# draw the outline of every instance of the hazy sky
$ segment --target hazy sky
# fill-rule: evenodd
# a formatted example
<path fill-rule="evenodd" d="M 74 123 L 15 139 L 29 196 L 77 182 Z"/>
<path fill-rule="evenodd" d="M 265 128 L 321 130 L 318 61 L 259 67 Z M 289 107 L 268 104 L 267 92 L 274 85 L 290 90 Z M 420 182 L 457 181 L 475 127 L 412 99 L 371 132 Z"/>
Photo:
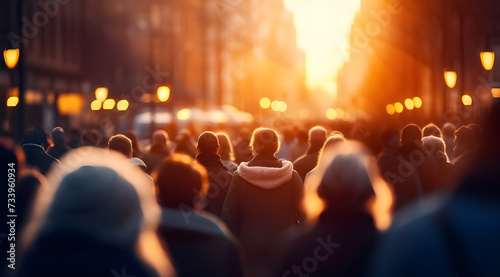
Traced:
<path fill-rule="evenodd" d="M 350 28 L 356 14 L 359 10 L 360 0 L 284 0 L 286 8 L 294 14 L 294 18 L 297 31 L 297 42 L 299 47 L 306 52 L 307 81 L 308 87 L 313 88 L 320 86 L 332 95 L 336 95 L 337 91 L 336 77 L 338 71 L 348 58 L 347 54 L 349 39 Z"/>

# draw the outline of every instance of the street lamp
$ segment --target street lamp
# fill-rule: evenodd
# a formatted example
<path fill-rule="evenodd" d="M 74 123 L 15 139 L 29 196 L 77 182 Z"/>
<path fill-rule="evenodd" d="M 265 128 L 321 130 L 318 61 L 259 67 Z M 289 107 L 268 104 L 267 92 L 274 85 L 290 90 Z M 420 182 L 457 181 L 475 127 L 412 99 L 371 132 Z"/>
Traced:
<path fill-rule="evenodd" d="M 106 110 L 110 110 L 114 108 L 115 104 L 115 100 L 113 99 L 108 99 L 103 102 L 103 109 Z"/>
<path fill-rule="evenodd" d="M 419 109 L 422 105 L 423 104 L 421 98 L 417 97 L 414 97 L 413 100 L 415 107 L 415 108 Z"/>
<path fill-rule="evenodd" d="M 157 95 L 158 99 L 162 102 L 167 102 L 170 96 L 170 88 L 167 86 L 159 86 L 157 90 Z"/>
<path fill-rule="evenodd" d="M 7 49 L 3 51 L 4 60 L 6 65 L 9 69 L 13 69 L 17 64 L 19 59 L 19 55 L 20 53 L 19 49 Z"/>
<path fill-rule="evenodd" d="M 101 109 L 102 102 L 99 100 L 93 100 L 91 103 L 90 108 L 91 106 L 91 110 L 96 111 Z"/>
<path fill-rule="evenodd" d="M 394 115 L 395 111 L 395 109 L 394 105 L 390 104 L 389 104 L 387 105 L 386 106 L 386 112 L 390 115 Z"/>
<path fill-rule="evenodd" d="M 260 105 L 263 109 L 267 109 L 271 106 L 271 102 L 269 98 L 265 97 L 263 97 L 260 101 Z"/>
<path fill-rule="evenodd" d="M 481 62 L 484 68 L 484 69 L 488 71 L 492 69 L 494 64 L 495 54 L 494 52 L 481 52 L 480 54 Z"/>
<path fill-rule="evenodd" d="M 413 110 L 415 108 L 415 104 L 412 99 L 408 98 L 406 100 L 405 98 L 404 104 L 407 110 Z"/>
<path fill-rule="evenodd" d="M 117 110 L 120 111 L 125 111 L 127 110 L 129 106 L 129 102 L 127 100 L 123 99 L 123 100 L 118 101 L 117 106 Z"/>
<path fill-rule="evenodd" d="M 98 101 L 103 102 L 107 99 L 108 93 L 108 89 L 105 87 L 99 87 L 95 90 L 95 94 L 96 100 L 100 100 Z"/>
<path fill-rule="evenodd" d="M 472 105 L 472 99 L 470 95 L 463 95 L 462 98 L 462 102 L 465 106 L 469 106 Z"/>
<path fill-rule="evenodd" d="M 444 71 L 444 78 L 446 83 L 449 88 L 454 88 L 456 84 L 457 78 L 457 73 L 454 71 Z"/>
<path fill-rule="evenodd" d="M 331 108 L 326 111 L 326 117 L 330 120 L 335 120 L 337 116 L 337 114 L 335 110 L 336 109 Z"/>
<path fill-rule="evenodd" d="M 394 105 L 395 111 L 398 113 L 402 113 L 404 109 L 403 104 L 399 102 L 396 102 Z"/>
<path fill-rule="evenodd" d="M 19 98 L 16 96 L 12 96 L 7 99 L 7 107 L 16 107 L 19 101 Z"/>

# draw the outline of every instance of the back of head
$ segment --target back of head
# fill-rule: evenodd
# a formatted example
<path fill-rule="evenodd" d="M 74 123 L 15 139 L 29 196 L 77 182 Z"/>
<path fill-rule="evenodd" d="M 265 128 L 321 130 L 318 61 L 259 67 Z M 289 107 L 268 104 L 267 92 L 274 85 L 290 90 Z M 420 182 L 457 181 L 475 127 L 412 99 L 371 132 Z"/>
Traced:
<path fill-rule="evenodd" d="M 442 138 L 442 134 L 440 129 L 433 123 L 429 123 L 422 129 L 422 133 L 423 137 L 432 136 Z"/>
<path fill-rule="evenodd" d="M 204 131 L 206 132 L 201 133 L 199 137 L 198 138 L 198 150 L 200 154 L 217 154 L 220 146 L 219 145 L 219 141 L 217 136 L 215 133 L 208 131 Z"/>
<path fill-rule="evenodd" d="M 157 130 L 153 133 L 152 138 L 152 145 L 159 145 L 168 147 L 169 137 L 167 132 L 163 130 Z"/>
<path fill-rule="evenodd" d="M 192 208 L 196 208 L 201 198 L 205 195 L 208 188 L 208 175 L 206 170 L 200 165 L 194 162 L 192 158 L 186 155 L 178 154 L 172 154 L 158 165 L 152 175 L 156 185 L 158 203 L 163 207 L 168 208 L 178 209 L 187 207 Z"/>
<path fill-rule="evenodd" d="M 113 136 L 109 139 L 108 144 L 108 149 L 116 151 L 124 155 L 128 158 L 132 158 L 132 151 L 133 151 L 132 147 L 132 143 L 130 139 L 123 135 L 119 134 L 114 136 Z"/>
<path fill-rule="evenodd" d="M 233 148 L 228 135 L 225 133 L 217 133 L 217 137 L 220 145 L 219 154 L 220 155 L 222 160 L 229 160 L 234 161 L 234 157 Z"/>
<path fill-rule="evenodd" d="M 136 132 L 132 130 L 125 132 L 124 135 L 131 140 L 133 149 L 133 156 L 137 156 L 142 153 L 141 147 L 140 146 L 138 137 Z"/>
<path fill-rule="evenodd" d="M 465 148 L 467 148 L 471 149 L 476 146 L 476 136 L 473 130 L 470 128 L 466 126 L 462 126 L 456 131 L 455 132 L 455 138 L 456 136 L 455 142 L 455 146 L 459 145 Z"/>
<path fill-rule="evenodd" d="M 325 128 L 320 126 L 315 126 L 309 130 L 309 141 L 311 145 L 312 146 L 316 146 L 323 145 L 327 138 L 327 132 Z"/>
<path fill-rule="evenodd" d="M 443 136 L 446 138 L 453 138 L 454 134 L 455 130 L 456 132 L 456 126 L 452 123 L 448 122 L 443 125 L 442 130 Z"/>
<path fill-rule="evenodd" d="M 407 124 L 403 129 L 401 133 L 401 145 L 406 145 L 420 143 L 422 138 L 422 134 L 421 130 L 417 125 L 413 124 Z"/>
<path fill-rule="evenodd" d="M 427 151 L 434 157 L 440 159 L 444 159 L 445 161 L 449 161 L 449 159 L 446 153 L 445 148 L 446 150 L 445 142 L 441 138 L 434 136 L 427 136 L 422 139 L 423 144 Z"/>
<path fill-rule="evenodd" d="M 277 133 L 273 129 L 260 127 L 256 129 L 253 133 L 250 143 L 250 145 L 255 156 L 262 154 L 271 154 L 273 155 L 277 153 L 280 147 L 279 139 Z"/>
<path fill-rule="evenodd" d="M 55 127 L 52 131 L 52 137 L 55 145 L 63 145 L 64 143 L 64 132 L 63 128 L 59 127 Z"/>
<path fill-rule="evenodd" d="M 381 140 L 384 147 L 389 148 L 395 147 L 396 148 L 399 146 L 400 136 L 399 132 L 397 128 L 391 126 L 384 129 L 381 135 Z"/>
<path fill-rule="evenodd" d="M 21 144 L 34 144 L 39 145 L 45 148 L 47 148 L 49 145 L 45 131 L 42 129 L 37 127 L 29 130 L 25 133 Z"/>

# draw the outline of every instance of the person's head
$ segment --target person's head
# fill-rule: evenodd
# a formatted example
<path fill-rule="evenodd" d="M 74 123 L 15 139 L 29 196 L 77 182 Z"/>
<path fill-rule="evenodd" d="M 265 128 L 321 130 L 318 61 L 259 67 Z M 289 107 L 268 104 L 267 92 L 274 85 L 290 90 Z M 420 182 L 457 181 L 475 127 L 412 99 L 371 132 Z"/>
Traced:
<path fill-rule="evenodd" d="M 203 132 L 199 135 L 198 140 L 197 150 L 199 154 L 217 154 L 220 148 L 219 141 L 217 136 L 215 133 L 208 131 Z"/>
<path fill-rule="evenodd" d="M 443 137 L 446 138 L 452 138 L 454 137 L 454 133 L 456 130 L 455 124 L 448 122 L 444 124 L 443 125 L 442 129 Z"/>
<path fill-rule="evenodd" d="M 93 147 L 81 147 L 66 154 L 47 176 L 50 189 L 40 189 L 37 194 L 36 200 L 32 210 L 33 214 L 25 233 L 25 240 L 29 245 L 36 245 L 36 241 L 41 237 L 49 235 L 53 236 L 69 230 L 92 239 L 98 245 L 116 247 L 125 253 L 129 253 L 149 264 L 163 276 L 170 265 L 167 257 L 155 232 L 157 228 L 160 215 L 160 208 L 157 204 L 149 178 L 137 167 L 132 165 L 117 153 Z M 58 236 L 53 238 L 58 241 Z"/>
<path fill-rule="evenodd" d="M 300 129 L 297 134 L 297 139 L 299 143 L 307 143 L 307 142 L 309 138 L 308 139 L 308 134 L 307 130 L 301 129 Z"/>
<path fill-rule="evenodd" d="M 39 145 L 46 149 L 50 146 L 47 136 L 44 130 L 38 127 L 37 127 L 30 129 L 25 133 L 21 144 L 34 144 Z"/>
<path fill-rule="evenodd" d="M 194 162 L 194 159 L 186 155 L 174 153 L 160 163 L 153 172 L 152 176 L 155 181 L 158 203 L 163 207 L 167 208 L 180 209 L 185 208 L 198 209 L 202 199 L 204 198 L 208 189 L 208 175 L 206 169 L 199 164 Z"/>
<path fill-rule="evenodd" d="M 449 159 L 446 153 L 446 147 L 445 142 L 441 138 L 434 136 L 427 136 L 422 139 L 422 141 L 424 146 L 429 153 L 430 155 L 439 160 L 444 160 L 448 162 L 450 160 Z"/>
<path fill-rule="evenodd" d="M 108 149 L 116 151 L 124 155 L 131 160 L 133 151 L 132 146 L 132 141 L 128 138 L 125 136 L 121 134 L 117 134 L 117 135 L 111 137 L 108 142 Z"/>
<path fill-rule="evenodd" d="M 169 146 L 169 137 L 167 132 L 163 130 L 157 130 L 153 133 L 152 138 L 152 145 L 156 145 L 163 146 L 168 148 Z"/>
<path fill-rule="evenodd" d="M 52 131 L 52 136 L 54 144 L 55 145 L 63 145 L 65 144 L 64 139 L 64 132 L 63 128 L 59 127 L 55 127 Z"/>
<path fill-rule="evenodd" d="M 256 129 L 253 133 L 252 138 L 251 136 L 250 146 L 252 150 L 253 155 L 256 156 L 263 154 L 267 154 L 274 155 L 279 151 L 280 145 L 279 139 L 277 133 L 273 129 L 260 127 Z"/>
<path fill-rule="evenodd" d="M 99 130 L 95 129 L 87 129 L 89 130 L 84 130 L 81 135 L 81 142 L 82 146 L 89 146 L 100 147 L 103 140 L 103 135 Z"/>
<path fill-rule="evenodd" d="M 473 123 L 469 124 L 466 126 L 469 127 L 473 132 L 476 139 L 476 143 L 480 141 L 481 140 L 482 132 L 482 127 L 481 129 L 480 125 Z"/>
<path fill-rule="evenodd" d="M 321 160 L 323 153 L 332 149 L 336 147 L 341 147 L 346 145 L 346 140 L 344 136 L 341 132 L 337 131 L 334 132 L 332 132 L 332 135 L 330 135 L 323 145 L 323 146 L 320 151 L 318 157 L 318 163 L 320 159 Z"/>
<path fill-rule="evenodd" d="M 466 151 L 471 150 L 476 146 L 476 138 L 474 133 L 469 127 L 465 126 L 461 126 L 456 132 L 455 130 L 454 152 L 454 156 L 457 157 L 461 154 Z"/>
<path fill-rule="evenodd" d="M 398 129 L 397 129 L 393 127 L 388 127 L 383 130 L 381 137 L 382 144 L 384 148 L 389 149 L 396 149 L 399 147 L 400 143 L 400 135 Z"/>
<path fill-rule="evenodd" d="M 234 154 L 232 145 L 228 135 L 225 133 L 217 133 L 217 137 L 220 145 L 219 154 L 222 160 L 227 160 L 234 161 Z"/>
<path fill-rule="evenodd" d="M 422 136 L 425 137 L 429 136 L 433 136 L 437 137 L 442 138 L 442 134 L 440 129 L 433 123 L 428 123 L 422 130 Z"/>
<path fill-rule="evenodd" d="M 124 135 L 131 140 L 132 144 L 133 152 L 133 156 L 136 157 L 142 153 L 142 151 L 137 134 L 135 131 L 131 130 L 126 132 L 125 131 Z"/>
<path fill-rule="evenodd" d="M 314 146 L 322 146 L 326 140 L 327 138 L 327 132 L 325 128 L 320 126 L 315 126 L 309 130 L 309 140 L 308 138 L 309 145 Z"/>
<path fill-rule="evenodd" d="M 403 146 L 405 145 L 416 144 L 420 143 L 422 138 L 422 134 L 421 130 L 417 125 L 413 124 L 407 124 L 403 129 L 401 133 L 401 145 Z"/>

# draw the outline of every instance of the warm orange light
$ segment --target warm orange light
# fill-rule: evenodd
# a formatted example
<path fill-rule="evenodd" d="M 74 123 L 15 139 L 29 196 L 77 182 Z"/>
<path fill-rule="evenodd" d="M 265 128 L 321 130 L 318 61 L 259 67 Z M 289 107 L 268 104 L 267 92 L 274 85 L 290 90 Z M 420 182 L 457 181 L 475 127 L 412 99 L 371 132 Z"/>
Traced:
<path fill-rule="evenodd" d="M 495 98 L 500 98 L 500 88 L 492 88 L 491 91 L 492 96 Z"/>
<path fill-rule="evenodd" d="M 413 100 L 415 108 L 417 108 L 417 109 L 421 107 L 423 103 L 422 102 L 421 98 L 417 97 L 414 97 Z"/>
<path fill-rule="evenodd" d="M 469 106 L 472 105 L 472 100 L 471 96 L 467 95 L 463 95 L 462 98 L 462 102 L 465 106 Z"/>
<path fill-rule="evenodd" d="M 389 115 L 393 115 L 395 113 L 395 109 L 394 105 L 390 104 L 389 103 L 386 107 L 386 111 Z"/>
<path fill-rule="evenodd" d="M 406 108 L 406 109 L 411 110 L 413 110 L 415 106 L 415 105 L 412 99 L 408 98 L 406 100 L 405 98 L 404 104 Z"/>
<path fill-rule="evenodd" d="M 103 102 L 107 99 L 108 93 L 108 89 L 105 87 L 99 87 L 95 90 L 95 94 L 96 100 Z"/>
<path fill-rule="evenodd" d="M 110 110 L 114 108 L 115 104 L 115 100 L 113 99 L 108 99 L 104 101 L 102 106 L 103 106 L 104 111 L 105 110 Z"/>
<path fill-rule="evenodd" d="M 117 110 L 119 111 L 123 111 L 127 110 L 129 106 L 129 102 L 126 100 L 120 100 L 119 102 L 118 100 L 117 106 Z"/>
<path fill-rule="evenodd" d="M 398 113 L 402 113 L 404 109 L 403 104 L 399 103 L 401 102 L 396 102 L 394 105 L 395 111 Z"/>
<path fill-rule="evenodd" d="M 9 69 L 13 69 L 17 64 L 19 59 L 19 53 L 20 55 L 19 49 L 7 49 L 3 51 L 4 59 L 6 65 Z"/>
<path fill-rule="evenodd" d="M 271 106 L 271 102 L 269 98 L 265 97 L 263 97 L 260 101 L 260 105 L 263 109 L 267 109 Z"/>
<path fill-rule="evenodd" d="M 177 114 L 177 118 L 180 120 L 186 120 L 190 118 L 191 116 L 191 111 L 188 109 L 181 109 Z"/>
<path fill-rule="evenodd" d="M 7 99 L 7 107 L 16 107 L 19 101 L 19 98 L 16 96 L 12 96 Z"/>
<path fill-rule="evenodd" d="M 492 69 L 494 64 L 495 54 L 494 52 L 481 52 L 480 55 L 481 61 L 483 66 L 485 70 L 489 70 L 488 71 Z"/>
<path fill-rule="evenodd" d="M 344 116 L 344 110 L 343 110 L 339 108 L 338 108 L 335 110 L 338 118 L 343 118 Z"/>
<path fill-rule="evenodd" d="M 333 108 L 329 109 L 326 112 L 326 117 L 330 120 L 335 120 L 337 116 L 337 114 L 335 110 L 336 109 L 331 109 Z"/>
<path fill-rule="evenodd" d="M 272 110 L 277 111 L 281 110 L 280 109 L 280 101 L 275 101 L 277 100 L 273 101 L 272 100 L 271 106 Z"/>
<path fill-rule="evenodd" d="M 93 100 L 91 103 L 90 108 L 91 106 L 91 110 L 96 111 L 101 109 L 102 102 L 99 100 Z"/>
<path fill-rule="evenodd" d="M 287 109 L 287 104 L 285 102 L 281 101 L 280 100 L 280 104 L 279 111 L 281 112 L 285 112 Z"/>
<path fill-rule="evenodd" d="M 83 108 L 84 100 L 81 94 L 75 93 L 63 93 L 58 95 L 57 100 L 57 107 L 60 115 L 77 115 L 81 114 L 82 108 Z"/>
<path fill-rule="evenodd" d="M 445 81 L 448 87 L 450 88 L 454 88 L 456 84 L 457 78 L 457 73 L 454 71 L 445 71 L 444 74 Z"/>
<path fill-rule="evenodd" d="M 169 99 L 170 95 L 170 88 L 167 86 L 160 86 L 157 90 L 157 95 L 158 99 L 162 102 L 166 102 Z"/>

